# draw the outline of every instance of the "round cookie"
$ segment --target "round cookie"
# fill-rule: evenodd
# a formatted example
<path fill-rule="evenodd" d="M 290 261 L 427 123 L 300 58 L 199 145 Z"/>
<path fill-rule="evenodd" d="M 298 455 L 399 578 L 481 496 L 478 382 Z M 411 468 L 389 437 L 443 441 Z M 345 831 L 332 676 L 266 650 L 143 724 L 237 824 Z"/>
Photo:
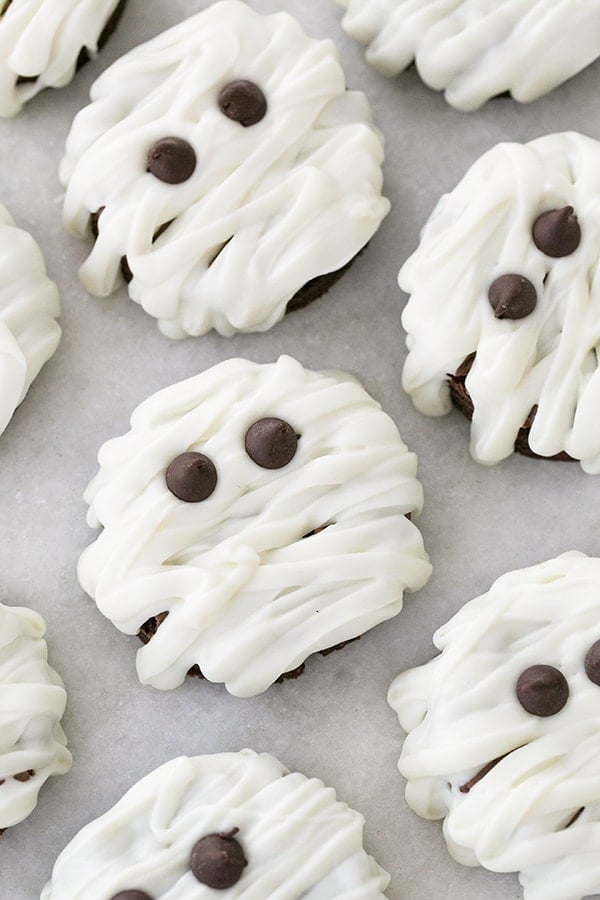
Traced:
<path fill-rule="evenodd" d="M 600 143 L 578 133 L 560 133 L 539 138 L 527 144 L 501 143 L 479 158 L 456 188 L 440 200 L 421 234 L 420 246 L 401 268 L 399 286 L 411 295 L 402 315 L 409 352 L 403 369 L 403 385 L 420 411 L 435 417 L 449 412 L 453 401 L 471 420 L 471 453 L 478 462 L 491 465 L 509 456 L 515 448 L 530 455 L 580 460 L 585 472 L 600 473 L 600 434 L 596 422 L 600 399 L 600 373 L 597 360 L 600 349 L 600 223 L 596 208 L 600 191 Z"/>
<path fill-rule="evenodd" d="M 60 341 L 61 330 L 55 319 L 60 313 L 58 292 L 54 283 L 47 276 L 41 251 L 31 236 L 17 227 L 6 209 L 0 204 L 0 433 L 5 429 L 16 408 L 20 404 L 43 365 L 54 353 Z"/>
<path fill-rule="evenodd" d="M 71 765 L 71 755 L 66 748 L 66 738 L 60 723 L 66 704 L 66 694 L 60 676 L 47 664 L 47 647 L 44 639 L 45 625 L 41 617 L 30 609 L 0 605 L 0 832 L 26 818 L 35 808 L 39 791 L 50 776 L 67 773 Z"/>
<path fill-rule="evenodd" d="M 96 54 L 116 27 L 127 0 L 22 0 L 0 0 L 0 116 L 8 117 L 16 115 L 27 101 L 48 87 L 62 87 L 71 80 L 76 70 Z"/>
<path fill-rule="evenodd" d="M 550 561 L 499 577 L 488 593 L 468 603 L 434 635 L 434 645 L 442 652 L 426 665 L 402 673 L 391 685 L 388 698 L 407 734 L 398 767 L 407 780 L 406 800 L 419 815 L 432 819 L 444 818 L 444 834 L 451 856 L 465 865 L 480 865 L 497 872 L 519 872 L 526 900 L 575 900 L 600 893 L 600 870 L 597 851 L 600 807 L 600 560 L 573 551 Z"/>
<path fill-rule="evenodd" d="M 382 900 L 390 878 L 363 849 L 363 817 L 336 798 L 335 791 L 317 779 L 290 772 L 271 755 L 245 751 L 176 759 L 166 763 L 138 782 L 111 810 L 85 827 L 67 846 L 56 860 L 51 879 L 42 892 L 42 900 L 122 900 L 161 900 L 166 897 L 193 900 L 217 896 L 225 900 L 276 897 L 280 900 Z"/>
<path fill-rule="evenodd" d="M 348 34 L 367 46 L 367 60 L 385 76 L 395 76 L 415 62 L 420 77 L 431 88 L 444 92 L 448 103 L 459 110 L 468 111 L 476 109 L 493 97 L 508 92 L 519 102 L 529 102 L 547 93 L 582 70 L 600 56 L 600 18 L 595 0 L 450 0 L 337 0 L 346 10 L 342 25 Z"/>
<path fill-rule="evenodd" d="M 67 230 L 80 239 L 95 234 L 95 244 L 79 275 L 91 294 L 108 296 L 125 277 L 131 298 L 158 320 L 160 329 L 171 338 L 202 334 L 213 328 L 223 335 L 268 329 L 283 317 L 289 304 L 303 306 L 329 287 L 352 258 L 367 244 L 390 208 L 381 194 L 383 143 L 363 94 L 349 91 L 332 41 L 310 39 L 287 12 L 263 17 L 240 0 L 223 0 L 128 53 L 98 78 L 91 91 L 92 102 L 74 120 L 60 172 L 66 189 L 64 220 Z"/>
<path fill-rule="evenodd" d="M 354 638 L 401 611 L 403 590 L 419 590 L 431 572 L 420 533 L 408 516 L 422 507 L 422 488 L 416 477 L 416 457 L 405 447 L 393 422 L 355 380 L 341 373 L 312 373 L 288 356 L 264 366 L 235 358 L 151 396 L 133 413 L 130 432 L 105 444 L 99 455 L 100 470 L 87 489 L 88 523 L 105 529 L 79 560 L 79 581 L 101 611 L 122 632 L 152 639 L 136 654 L 139 680 L 165 690 L 180 685 L 189 669 L 225 686 L 232 694 L 245 697 L 263 692 L 285 673 L 296 670 L 309 655 Z"/>

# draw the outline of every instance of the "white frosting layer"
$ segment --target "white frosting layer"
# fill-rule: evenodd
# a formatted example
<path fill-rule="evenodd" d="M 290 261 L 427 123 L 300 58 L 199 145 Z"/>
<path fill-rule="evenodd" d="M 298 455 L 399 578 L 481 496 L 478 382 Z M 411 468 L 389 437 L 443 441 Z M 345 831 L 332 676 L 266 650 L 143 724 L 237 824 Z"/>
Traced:
<path fill-rule="evenodd" d="M 388 697 L 407 735 L 398 765 L 407 780 L 406 799 L 414 810 L 426 818 L 445 818 L 444 833 L 450 852 L 460 862 L 503 872 L 519 870 L 526 900 L 575 900 L 600 893 L 600 864 L 597 853 L 600 830 L 600 689 L 585 674 L 584 659 L 591 645 L 600 638 L 600 560 L 571 552 L 548 562 L 502 576 L 486 594 L 470 602 L 434 635 L 434 644 L 442 653 L 426 665 L 403 673 L 392 684 Z M 516 698 L 515 687 L 521 672 L 537 663 L 557 667 L 568 681 L 570 694 L 566 706 L 557 714 L 546 719 L 528 714 Z M 465 794 L 458 790 L 488 764 L 510 753 Z"/>
<path fill-rule="evenodd" d="M 238 0 L 223 0 L 127 54 L 98 79 L 91 90 L 92 103 L 75 118 L 60 174 L 66 189 L 64 224 L 76 237 L 88 237 L 90 214 L 103 207 L 97 240 L 79 275 L 92 295 L 108 296 L 120 282 L 120 260 L 125 254 L 134 277 L 129 287 L 130 297 L 158 320 L 162 332 L 172 337 L 201 334 L 213 328 L 227 336 L 239 331 L 263 331 L 280 320 L 291 297 L 312 278 L 342 268 L 369 240 L 388 211 L 390 203 L 381 196 L 383 147 L 363 93 L 346 91 L 344 75 L 331 40 L 310 40 L 287 12 L 263 17 Z M 169 136 L 184 138 L 196 149 L 197 167 L 191 178 L 179 185 L 167 185 L 146 171 L 147 152 L 157 139 Z M 268 114 L 258 123 L 247 128 L 223 115 L 216 103 L 220 89 L 239 78 L 255 81 L 267 96 Z M 153 243 L 158 228 L 173 219 L 171 226 Z"/>
<path fill-rule="evenodd" d="M 66 694 L 59 676 L 47 663 L 47 648 L 43 636 L 46 628 L 41 617 L 29 609 L 0 605 L 0 829 L 15 825 L 29 815 L 35 807 L 40 788 L 50 776 L 67 772 L 71 765 L 71 756 L 66 747 L 66 738 L 60 723 L 66 704 Z M 15 779 L 14 775 L 22 775 L 30 770 L 34 772 L 26 781 Z"/>
<path fill-rule="evenodd" d="M 30 235 L 17 227 L 6 209 L 0 205 L 0 433 L 5 429 L 19 403 L 23 400 L 31 384 L 43 365 L 54 353 L 60 340 L 61 330 L 55 318 L 60 312 L 57 287 L 47 277 L 43 258 L 38 246 Z"/>
<path fill-rule="evenodd" d="M 224 682 L 230 692 L 241 697 L 261 693 L 281 675 L 299 666 L 310 654 L 354 637 L 401 611 L 403 590 L 417 590 L 426 582 L 431 570 L 418 529 L 405 516 L 422 508 L 422 488 L 416 477 L 416 457 L 406 449 L 393 422 L 350 375 L 310 373 L 288 356 L 274 364 L 262 365 L 232 358 L 193 378 L 154 394 L 132 414 L 132 431 L 105 444 L 99 454 L 100 470 L 86 491 L 90 525 L 102 524 L 105 530 L 80 558 L 79 576 L 84 589 L 95 599 L 99 609 L 123 632 L 134 635 L 147 620 L 167 610 L 169 615 L 150 642 L 136 654 L 140 680 L 163 690 L 178 686 L 195 663 L 210 681 Z M 285 468 L 269 470 L 258 467 L 245 452 L 244 437 L 251 423 L 268 416 L 283 418 L 301 435 L 295 457 Z M 176 456 L 190 450 L 204 453 L 215 463 L 219 480 L 214 494 L 202 503 L 184 503 L 172 495 L 165 486 L 165 470 Z M 304 535 L 327 524 L 320 533 L 303 539 Z"/>
<path fill-rule="evenodd" d="M 600 56 L 600 19 L 597 0 L 442 0 L 336 0 L 347 9 L 342 25 L 349 35 L 368 46 L 367 57 L 369 62 L 386 76 L 395 76 L 414 62 L 423 81 L 435 90 L 444 90 L 447 101 L 458 109 L 466 111 L 476 109 L 491 98 L 508 91 L 520 102 L 528 102 L 548 92 L 580 71 Z"/>
<path fill-rule="evenodd" d="M 19 112 L 24 103 L 47 87 L 61 87 L 68 83 L 74 75 L 79 54 L 84 46 L 92 57 L 96 54 L 98 41 L 105 25 L 118 4 L 119 0 L 14 0 L 7 6 L 8 0 L 0 0 L 0 116 L 13 116 Z M 37 80 L 17 85 L 19 76 Z"/>
<path fill-rule="evenodd" d="M 409 351 L 403 373 L 403 384 L 421 413 L 440 416 L 452 408 L 446 374 L 455 372 L 471 351 L 478 353 L 465 383 L 474 404 L 471 438 L 471 455 L 481 463 L 492 464 L 510 455 L 519 430 L 534 405 L 539 406 L 528 440 L 533 451 L 545 457 L 566 450 L 589 473 L 600 473 L 600 431 L 597 426 L 597 411 L 600 406 L 600 268 L 600 217 L 597 210 L 600 193 L 600 142 L 574 132 L 545 136 L 527 144 L 499 144 L 480 158 L 451 193 L 442 197 L 423 230 L 419 247 L 402 268 L 399 278 L 401 288 L 412 295 L 402 315 Z M 531 228 L 539 213 L 569 205 L 575 209 L 582 231 L 581 244 L 573 254 L 557 259 L 544 255 L 533 242 Z M 487 295 L 492 280 L 508 272 L 523 275 L 533 283 L 539 298 L 534 312 L 521 320 L 495 319 Z"/>
<path fill-rule="evenodd" d="M 246 750 L 236 753 L 179 758 L 164 764 L 137 783 L 110 811 L 84 828 L 64 849 L 54 867 L 52 878 L 41 893 L 42 900 L 109 900 L 115 893 L 129 889 L 146 890 L 154 900 L 201 900 L 218 895 L 223 900 L 266 900 L 381 900 L 390 878 L 362 848 L 364 817 L 336 799 L 335 790 L 325 787 L 320 780 L 289 772 L 274 757 Z M 238 884 L 218 892 L 199 883 L 190 870 L 189 859 L 194 844 L 207 834 L 231 831 L 235 827 L 241 829 L 236 838 L 242 846 L 248 863 Z"/>

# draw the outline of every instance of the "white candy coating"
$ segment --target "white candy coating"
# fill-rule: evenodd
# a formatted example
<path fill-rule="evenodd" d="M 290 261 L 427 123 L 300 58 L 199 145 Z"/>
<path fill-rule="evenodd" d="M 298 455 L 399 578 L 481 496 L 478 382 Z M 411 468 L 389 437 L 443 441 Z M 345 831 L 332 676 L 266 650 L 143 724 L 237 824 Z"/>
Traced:
<path fill-rule="evenodd" d="M 10 0 L 0 0 L 0 116 L 13 116 L 20 111 L 24 103 L 48 87 L 61 87 L 67 84 L 74 75 L 80 51 L 85 47 L 92 58 L 96 54 L 99 38 L 108 20 L 118 5 L 119 0 Z M 17 83 L 18 77 L 35 78 L 35 82 Z"/>
<path fill-rule="evenodd" d="M 134 889 L 147 891 L 154 900 L 202 900 L 218 896 L 224 900 L 266 900 L 382 900 L 389 877 L 363 849 L 364 817 L 336 799 L 335 791 L 318 780 L 290 772 L 271 755 L 246 751 L 176 759 L 166 763 L 138 782 L 109 812 L 87 825 L 66 847 L 56 861 L 51 878 L 40 896 L 45 900 L 108 900 L 117 892 Z M 237 838 L 248 862 L 237 885 L 217 891 L 200 884 L 189 869 L 190 852 L 197 841 L 209 834 L 229 831 L 240 828 Z"/>
<path fill-rule="evenodd" d="M 71 765 L 71 755 L 66 748 L 66 738 L 60 723 L 66 704 L 66 694 L 59 675 L 47 664 L 47 647 L 44 638 L 45 626 L 41 617 L 30 609 L 0 605 L 0 830 L 12 826 L 26 818 L 35 807 L 40 789 L 49 776 L 66 773 Z M 31 770 L 35 773 L 24 782 L 13 777 Z"/>
<path fill-rule="evenodd" d="M 340 269 L 368 242 L 389 210 L 389 202 L 381 196 L 383 146 L 363 93 L 346 91 L 344 75 L 332 41 L 310 39 L 287 12 L 264 17 L 237 0 L 223 0 L 132 51 L 107 70 L 91 88 L 92 103 L 75 118 L 61 169 L 61 181 L 67 186 L 63 221 L 73 235 L 82 238 L 90 235 L 90 214 L 102 209 L 98 238 L 79 276 L 93 295 L 107 296 L 119 285 L 121 257 L 126 256 L 134 277 L 128 288 L 131 298 L 158 320 L 161 330 L 170 337 L 201 334 L 213 328 L 227 336 L 239 331 L 263 331 L 283 317 L 289 299 L 312 278 Z M 157 140 L 171 136 L 185 139 L 194 147 L 198 160 L 194 175 L 179 185 L 166 184 L 146 171 L 148 151 Z M 265 118 L 247 128 L 221 113 L 216 100 L 222 87 L 236 79 L 251 80 L 260 86 L 269 104 Z M 154 242 L 160 226 L 173 222 Z"/>
<path fill-rule="evenodd" d="M 414 62 L 423 81 L 433 89 L 443 91 L 449 104 L 463 111 L 474 110 L 493 97 L 509 91 L 516 101 L 529 102 L 548 92 L 582 70 L 600 55 L 600 20 L 598 0 L 336 0 L 347 10 L 342 24 L 347 33 L 368 47 L 367 60 L 385 76 L 395 76 Z"/>
<path fill-rule="evenodd" d="M 566 450 L 588 473 L 600 473 L 600 430 L 597 426 L 597 411 L 600 406 L 600 264 L 600 143 L 579 133 L 558 133 L 524 144 L 499 144 L 481 157 L 452 192 L 442 197 L 423 230 L 418 248 L 400 270 L 399 286 L 412 295 L 402 315 L 409 351 L 403 372 L 403 385 L 420 412 L 438 417 L 452 408 L 446 375 L 454 373 L 471 352 L 478 354 L 465 383 L 474 404 L 470 452 L 479 463 L 494 464 L 512 453 L 517 434 L 535 404 L 538 408 L 529 436 L 529 445 L 536 454 L 547 457 Z M 580 245 L 571 255 L 556 259 L 543 254 L 533 242 L 531 228 L 539 213 L 571 205 L 574 209 L 583 232 Z M 538 297 L 534 311 L 522 320 L 496 319 L 487 297 L 491 282 L 507 272 L 523 275 L 533 283 Z"/>
<path fill-rule="evenodd" d="M 422 488 L 416 477 L 416 457 L 406 449 L 393 422 L 355 380 L 341 373 L 312 373 L 288 356 L 273 364 L 261 365 L 235 358 L 150 397 L 132 414 L 132 431 L 105 444 L 99 454 L 100 470 L 86 491 L 90 525 L 104 525 L 104 531 L 80 557 L 79 580 L 101 610 L 121 631 L 134 635 L 147 620 L 167 610 L 169 614 L 150 642 L 136 653 L 140 681 L 166 690 L 181 684 L 189 668 L 197 663 L 208 680 L 225 683 L 229 692 L 242 697 L 265 691 L 281 674 L 296 668 L 311 654 L 357 636 L 401 611 L 403 590 L 418 590 L 427 580 L 431 570 L 418 529 L 405 516 L 422 508 Z M 258 467 L 245 452 L 244 437 L 251 423 L 268 416 L 283 418 L 301 435 L 296 454 L 290 463 L 277 471 Z M 218 469 L 216 492 L 202 503 L 184 503 L 166 489 L 164 472 L 175 457 L 190 450 L 205 453 Z M 309 537 L 304 536 L 325 524 L 329 527 Z"/>
<path fill-rule="evenodd" d="M 0 205 L 0 433 L 5 429 L 16 408 L 24 398 L 31 384 L 43 365 L 54 353 L 60 340 L 61 330 L 54 318 L 61 313 L 57 288 L 47 276 L 41 251 L 31 236 L 17 227 L 6 209 Z"/>
<path fill-rule="evenodd" d="M 587 677 L 583 663 L 589 649 L 600 637 L 600 559 L 573 552 L 536 566 L 504 575 L 495 582 L 488 593 L 468 603 L 434 635 L 434 645 L 442 652 L 429 663 L 401 674 L 391 685 L 388 699 L 407 735 L 398 765 L 407 780 L 406 802 L 425 818 L 445 818 L 444 835 L 451 853 L 459 862 L 502 872 L 519 871 L 526 900 L 575 900 L 600 893 L 600 861 L 598 857 L 598 837 L 600 833 L 600 688 Z M 528 714 L 515 697 L 517 680 L 524 670 L 538 663 L 558 668 L 568 681 L 570 698 L 560 713 L 544 718 Z M 488 764 L 509 753 L 464 794 L 459 790 Z"/>

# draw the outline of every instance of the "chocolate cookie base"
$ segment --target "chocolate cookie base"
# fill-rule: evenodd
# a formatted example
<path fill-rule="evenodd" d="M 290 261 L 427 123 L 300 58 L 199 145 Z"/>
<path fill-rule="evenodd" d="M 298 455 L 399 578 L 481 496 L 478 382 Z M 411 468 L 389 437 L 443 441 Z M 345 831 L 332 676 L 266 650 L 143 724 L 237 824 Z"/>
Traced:
<path fill-rule="evenodd" d="M 158 629 L 167 616 L 169 612 L 163 612 L 158 615 L 147 620 L 142 626 L 138 632 L 137 636 L 144 644 L 148 643 L 156 633 Z M 305 662 L 301 665 L 290 671 L 284 673 L 276 679 L 275 683 L 280 684 L 287 680 L 295 679 L 302 675 L 305 669 Z M 341 649 L 347 645 L 361 639 L 359 636 L 320 651 L 321 656 L 326 656 L 331 653 Z M 198 665 L 194 665 L 188 671 L 188 676 L 204 679 L 204 675 Z"/>
<path fill-rule="evenodd" d="M 304 308 L 317 299 L 325 294 L 339 281 L 362 251 L 361 249 L 351 260 L 338 270 L 317 277 L 312 279 L 303 286 L 288 302 L 286 309 L 286 313 L 293 312 Z"/>
<path fill-rule="evenodd" d="M 448 382 L 452 401 L 455 407 L 468 419 L 472 419 L 474 409 L 473 402 L 465 383 L 475 358 L 475 353 L 471 353 L 461 364 L 455 373 L 448 375 Z M 538 455 L 532 450 L 529 444 L 529 434 L 538 408 L 534 405 L 519 431 L 514 446 L 515 451 L 522 455 L 532 458 L 569 462 L 578 462 L 564 451 L 549 457 Z"/>

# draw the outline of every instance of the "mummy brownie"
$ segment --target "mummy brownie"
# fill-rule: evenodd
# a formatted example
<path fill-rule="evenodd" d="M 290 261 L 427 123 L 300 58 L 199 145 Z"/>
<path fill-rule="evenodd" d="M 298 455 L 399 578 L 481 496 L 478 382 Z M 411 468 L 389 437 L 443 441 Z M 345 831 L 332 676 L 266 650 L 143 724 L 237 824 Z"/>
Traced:
<path fill-rule="evenodd" d="M 0 433 L 5 429 L 16 408 L 20 404 L 43 365 L 54 353 L 60 340 L 61 330 L 55 318 L 60 312 L 58 293 L 55 285 L 47 276 L 42 254 L 31 236 L 17 227 L 6 209 L 0 205 Z"/>
<path fill-rule="evenodd" d="M 498 579 L 488 593 L 466 604 L 433 638 L 441 653 L 428 664 L 401 674 L 390 687 L 389 700 L 407 734 L 398 767 L 407 780 L 406 797 L 410 806 L 425 818 L 445 818 L 444 835 L 452 856 L 464 865 L 481 865 L 495 872 L 519 872 L 526 900 L 575 900 L 600 893 L 600 870 L 597 852 L 600 811 L 600 560 L 573 552 L 524 570 L 512 572 Z"/>
<path fill-rule="evenodd" d="M 8 117 L 17 114 L 25 103 L 47 87 L 62 87 L 71 80 L 76 70 L 98 52 L 115 28 L 127 0 L 59 0 L 0 0 L 0 116 Z"/>
<path fill-rule="evenodd" d="M 188 671 L 225 684 L 230 692 L 241 697 L 260 693 L 286 673 L 295 672 L 309 655 L 350 640 L 401 611 L 403 590 L 418 590 L 431 573 L 420 533 L 408 516 L 422 507 L 422 488 L 416 477 L 416 457 L 406 449 L 393 422 L 355 380 L 341 373 L 312 373 L 288 356 L 264 366 L 235 358 L 148 398 L 133 414 L 130 432 L 105 444 L 99 455 L 100 469 L 86 491 L 89 524 L 104 526 L 101 534 L 80 558 L 79 575 L 82 586 L 118 629 L 148 641 L 136 657 L 140 681 L 166 690 L 181 685 Z"/>
<path fill-rule="evenodd" d="M 71 756 L 66 747 L 66 738 L 60 723 L 66 705 L 66 694 L 59 676 L 47 663 L 47 648 L 44 638 L 45 626 L 41 617 L 30 609 L 0 605 L 0 832 L 26 818 L 36 806 L 39 791 L 49 777 L 67 772 L 71 765 Z"/>
<path fill-rule="evenodd" d="M 509 91 L 516 101 L 529 102 L 550 91 L 582 70 L 600 56 L 600 19 L 596 0 L 512 0 L 505 2 L 490 0 L 337 0 L 346 10 L 343 25 L 348 34 L 367 46 L 367 60 L 386 76 L 395 76 L 414 62 L 423 81 L 433 89 L 445 92 L 446 101 L 458 109 L 467 111 L 476 109 L 493 97 Z"/>
<path fill-rule="evenodd" d="M 223 0 L 126 55 L 99 78 L 91 90 L 92 103 L 75 118 L 60 175 L 66 187 L 64 222 L 70 232 L 81 239 L 94 232 L 95 244 L 79 275 L 92 295 L 108 296 L 125 277 L 131 298 L 158 320 L 161 330 L 170 337 L 202 334 L 213 328 L 224 335 L 268 329 L 281 319 L 288 307 L 300 307 L 324 292 L 373 235 L 390 207 L 381 195 L 383 147 L 363 93 L 348 92 L 336 51 L 330 40 L 310 40 L 286 12 L 264 17 L 237 0 Z"/>
<path fill-rule="evenodd" d="M 277 898 L 281 900 L 381 900 L 390 878 L 363 849 L 363 817 L 343 803 L 318 779 L 290 772 L 271 755 L 246 751 L 175 759 L 156 769 L 130 789 L 114 808 L 85 827 L 60 854 L 50 880 L 42 892 L 42 900 L 150 900 L 220 898 Z"/>
<path fill-rule="evenodd" d="M 482 464 L 494 464 L 517 450 L 531 455 L 580 460 L 585 472 L 600 473 L 600 432 L 596 425 L 600 394 L 600 266 L 600 221 L 597 210 L 600 194 L 600 143 L 578 133 L 563 133 L 543 137 L 526 144 L 499 144 L 479 159 L 455 189 L 441 199 L 422 232 L 419 247 L 401 269 L 398 283 L 411 296 L 402 316 L 409 351 L 403 373 L 403 384 L 421 413 L 437 416 L 447 413 L 453 403 L 471 419 L 471 454 Z"/>

